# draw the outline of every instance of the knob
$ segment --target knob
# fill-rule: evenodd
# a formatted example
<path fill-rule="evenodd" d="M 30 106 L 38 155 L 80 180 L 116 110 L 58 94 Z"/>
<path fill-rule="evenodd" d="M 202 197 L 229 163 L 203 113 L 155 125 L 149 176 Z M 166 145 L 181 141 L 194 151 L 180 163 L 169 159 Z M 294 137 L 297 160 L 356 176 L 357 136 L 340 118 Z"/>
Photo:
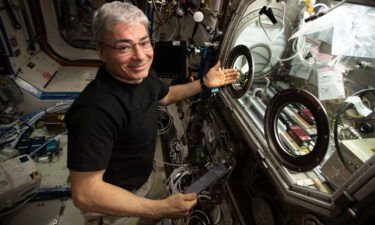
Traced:
<path fill-rule="evenodd" d="M 372 124 L 368 122 L 363 122 L 359 124 L 359 130 L 363 133 L 368 134 L 372 132 L 373 132 L 373 128 L 374 128 Z"/>

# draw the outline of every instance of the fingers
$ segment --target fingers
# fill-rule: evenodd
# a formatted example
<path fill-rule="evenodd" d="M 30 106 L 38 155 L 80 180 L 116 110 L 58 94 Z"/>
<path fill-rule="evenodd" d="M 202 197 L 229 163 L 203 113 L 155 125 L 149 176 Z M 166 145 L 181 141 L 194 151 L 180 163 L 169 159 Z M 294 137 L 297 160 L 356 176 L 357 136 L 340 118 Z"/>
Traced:
<path fill-rule="evenodd" d="M 178 193 L 167 198 L 169 207 L 168 212 L 168 217 L 173 218 L 177 218 L 184 217 L 188 215 L 192 207 L 197 204 L 197 195 L 194 193 L 184 194 Z"/>
<path fill-rule="evenodd" d="M 182 198 L 184 202 L 184 203 L 188 210 L 190 210 L 193 206 L 197 204 L 197 197 L 196 193 L 190 193 L 188 194 L 183 194 Z"/>
<path fill-rule="evenodd" d="M 234 80 L 232 79 L 236 80 L 240 77 L 240 73 L 236 70 L 232 69 L 227 69 L 229 70 L 225 70 L 224 73 L 226 82 L 228 80 Z"/>
<path fill-rule="evenodd" d="M 183 199 L 184 197 L 185 202 L 187 205 L 189 209 L 190 210 L 193 206 L 197 204 L 197 195 L 194 193 L 190 193 L 188 194 L 184 194 Z"/>
<path fill-rule="evenodd" d="M 231 69 L 224 69 L 223 72 L 226 73 L 237 73 L 235 72 L 239 73 L 238 70 L 230 68 Z"/>
<path fill-rule="evenodd" d="M 228 69 L 223 71 L 224 73 L 224 75 L 229 76 L 240 76 L 240 73 L 236 70 L 232 69 Z"/>
<path fill-rule="evenodd" d="M 186 206 L 187 208 L 185 212 L 186 213 L 188 214 L 193 207 L 197 204 L 197 200 L 195 198 L 195 200 L 187 202 L 186 201 Z"/>
<path fill-rule="evenodd" d="M 235 69 L 226 69 L 221 72 L 223 72 L 225 76 L 240 76 L 240 72 Z"/>
<path fill-rule="evenodd" d="M 188 201 L 192 201 L 196 199 L 197 199 L 197 197 L 196 193 L 187 193 L 189 194 L 184 194 L 183 196 L 184 200 Z"/>
<path fill-rule="evenodd" d="M 240 73 L 236 70 L 231 70 L 224 73 L 225 77 L 225 79 L 223 81 L 223 85 L 225 85 L 233 83 L 240 78 Z"/>
<path fill-rule="evenodd" d="M 189 215 L 190 211 L 197 203 L 197 198 L 194 198 L 194 199 L 186 201 L 185 200 L 185 205 L 186 209 L 184 213 L 185 215 L 183 216 L 185 216 Z"/>
<path fill-rule="evenodd" d="M 233 68 L 220 70 L 221 63 L 222 62 L 218 61 L 215 66 L 211 68 L 208 72 L 205 77 L 205 83 L 207 87 L 212 88 L 220 87 L 221 86 L 232 83 L 239 79 L 240 75 L 239 71 Z"/>

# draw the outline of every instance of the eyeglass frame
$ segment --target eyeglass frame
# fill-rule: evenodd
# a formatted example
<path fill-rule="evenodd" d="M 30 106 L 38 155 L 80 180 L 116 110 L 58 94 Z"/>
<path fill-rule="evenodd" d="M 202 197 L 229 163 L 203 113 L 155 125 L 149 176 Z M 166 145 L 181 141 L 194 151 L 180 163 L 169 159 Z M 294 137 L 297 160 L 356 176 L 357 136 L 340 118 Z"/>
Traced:
<path fill-rule="evenodd" d="M 116 44 L 119 43 L 126 43 L 131 47 L 129 52 L 122 52 L 122 50 L 118 47 L 110 45 L 107 44 L 103 42 L 100 42 L 98 43 L 104 47 L 107 47 L 118 51 L 119 54 L 126 55 L 134 54 L 135 50 L 134 52 L 135 46 L 137 46 L 138 44 L 139 49 L 143 52 L 147 52 L 153 50 L 154 48 L 155 41 L 154 41 L 147 37 L 146 39 L 136 43 L 132 43 L 131 41 L 127 40 L 121 40 L 116 42 Z M 141 43 L 146 41 L 147 39 L 149 43 L 151 48 L 146 50 L 142 49 L 141 45 L 140 45 Z"/>

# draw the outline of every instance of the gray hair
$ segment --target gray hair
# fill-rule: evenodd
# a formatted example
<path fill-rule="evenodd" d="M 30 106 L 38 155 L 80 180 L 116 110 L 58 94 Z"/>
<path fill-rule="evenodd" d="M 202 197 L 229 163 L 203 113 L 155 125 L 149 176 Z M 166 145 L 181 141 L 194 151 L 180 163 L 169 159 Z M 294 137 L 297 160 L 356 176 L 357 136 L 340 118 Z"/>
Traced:
<path fill-rule="evenodd" d="M 103 43 L 107 34 L 111 31 L 112 26 L 119 23 L 122 23 L 126 25 L 130 25 L 143 24 L 147 30 L 149 23 L 148 19 L 145 15 L 140 9 L 133 5 L 125 2 L 114 1 L 112 2 L 103 4 L 100 8 L 96 10 L 93 16 L 92 27 L 93 34 L 94 40 L 98 43 Z"/>

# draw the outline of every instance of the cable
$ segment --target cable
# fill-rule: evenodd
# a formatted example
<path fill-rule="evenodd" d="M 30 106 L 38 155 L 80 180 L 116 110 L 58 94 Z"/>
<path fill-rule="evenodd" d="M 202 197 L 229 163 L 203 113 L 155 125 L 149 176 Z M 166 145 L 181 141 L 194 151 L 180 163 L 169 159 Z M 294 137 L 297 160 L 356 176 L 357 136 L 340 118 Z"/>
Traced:
<path fill-rule="evenodd" d="M 163 22 L 157 10 L 156 3 L 156 2 L 157 1 L 153 0 L 150 2 L 149 0 L 149 3 L 153 2 L 152 3 L 153 7 L 152 7 L 157 16 L 159 20 L 160 24 L 163 24 Z M 165 3 L 161 2 L 159 3 L 163 4 Z"/>
<path fill-rule="evenodd" d="M 184 177 L 192 174 L 192 171 L 190 170 L 186 170 L 182 172 L 182 173 L 176 181 L 175 185 L 176 185 L 178 189 L 177 189 L 179 193 L 182 193 L 183 192 L 181 184 L 182 182 L 182 180 Z"/>
<path fill-rule="evenodd" d="M 42 117 L 47 114 L 50 113 L 62 111 L 68 109 L 71 105 L 73 101 L 69 100 L 70 101 L 66 101 L 58 103 L 57 104 L 46 109 L 40 110 L 41 111 L 31 113 L 18 120 L 11 123 L 11 124 L 15 125 L 11 128 L 0 137 L 0 145 L 8 143 L 10 148 L 15 148 L 20 138 L 22 138 L 25 132 L 37 121 Z M 3 137 L 8 137 L 7 139 L 3 139 Z"/>
<path fill-rule="evenodd" d="M 298 39 L 301 37 L 296 38 L 293 42 L 292 47 L 292 48 L 295 53 L 295 54 L 287 58 L 283 58 L 283 59 L 278 57 L 277 60 L 281 62 L 288 61 L 296 57 L 297 55 L 298 57 L 298 53 L 296 47 L 295 48 L 297 41 L 298 43 Z"/>
<path fill-rule="evenodd" d="M 254 72 L 254 78 L 264 77 L 266 75 L 272 71 L 274 67 L 271 62 L 272 57 L 272 53 L 270 48 L 268 45 L 261 43 L 257 43 L 259 44 L 255 44 L 249 47 L 250 52 L 253 54 L 255 54 L 262 58 L 267 62 L 261 65 L 265 65 L 264 66 L 261 70 L 255 71 Z M 258 48 L 263 48 L 267 51 L 268 57 L 267 57 L 260 53 L 255 50 Z M 264 71 L 268 66 L 272 68 L 268 69 L 270 70 Z M 260 65 L 260 63 L 256 63 L 255 65 Z M 248 64 L 244 65 L 245 66 Z"/>
<path fill-rule="evenodd" d="M 260 25 L 262 29 L 266 35 L 269 41 L 271 42 L 272 41 L 268 34 L 263 26 L 262 22 L 261 21 L 261 14 L 258 15 L 258 20 Z"/>
<path fill-rule="evenodd" d="M 220 205 L 217 205 L 218 209 L 218 213 L 217 218 L 214 222 L 215 225 L 219 223 L 221 220 L 221 209 Z"/>
<path fill-rule="evenodd" d="M 282 29 L 276 36 L 271 39 L 265 29 L 262 23 L 261 19 L 261 15 L 259 12 L 258 19 L 259 23 L 262 29 L 266 35 L 270 42 L 272 42 L 278 38 L 278 36 L 279 36 L 284 32 L 285 26 L 286 9 L 286 5 L 285 2 L 282 1 L 283 9 L 282 27 Z M 269 6 L 267 5 L 271 3 L 270 2 L 266 5 L 267 6 Z"/>
<path fill-rule="evenodd" d="M 189 225 L 191 220 L 195 218 L 195 219 L 199 220 L 202 224 L 203 225 L 207 225 L 199 216 L 193 215 L 194 216 L 189 216 L 189 218 L 187 220 L 186 224 Z"/>
<path fill-rule="evenodd" d="M 167 40 L 168 41 L 172 41 L 176 34 L 180 28 L 181 24 L 180 26 L 181 23 L 180 20 L 176 15 L 176 23 L 174 31 Z"/>
<path fill-rule="evenodd" d="M 176 138 L 174 138 L 170 143 L 170 145 L 171 149 L 177 152 L 181 151 L 183 149 L 183 145 L 181 143 L 180 139 Z"/>
<path fill-rule="evenodd" d="M 312 55 L 309 62 L 305 57 L 306 54 L 306 56 L 310 53 L 306 48 L 306 42 L 305 37 L 302 36 L 295 39 L 292 46 L 295 53 L 295 54 L 287 58 L 282 58 L 284 59 L 278 58 L 276 59 L 281 62 L 288 61 L 296 57 L 297 56 L 299 56 L 300 60 L 304 65 L 309 66 L 313 65 L 315 62 L 314 57 L 313 59 Z"/>
<path fill-rule="evenodd" d="M 175 166 L 180 167 L 191 167 L 191 165 L 187 164 L 179 164 L 169 163 L 154 159 L 155 162 L 167 165 Z"/>
<path fill-rule="evenodd" d="M 303 38 L 301 43 L 301 47 L 299 51 L 297 52 L 300 54 L 298 54 L 301 61 L 304 65 L 309 66 L 314 64 L 315 62 L 315 61 L 311 55 L 310 61 L 308 61 L 305 57 L 310 53 L 306 48 L 306 42 L 305 37 L 301 37 Z"/>
<path fill-rule="evenodd" d="M 0 128 L 10 128 L 14 126 L 14 124 L 15 126 L 18 121 L 19 120 L 17 120 L 14 121 L 8 124 L 2 125 L 0 125 Z"/>
<path fill-rule="evenodd" d="M 326 12 L 329 8 L 326 4 L 322 3 L 318 3 L 314 5 L 313 8 L 315 9 L 317 7 L 324 7 L 324 9 Z"/>
<path fill-rule="evenodd" d="M 180 156 L 179 152 L 184 149 L 184 145 L 182 145 L 180 140 L 177 138 L 173 138 L 169 145 L 171 149 L 169 155 L 174 162 L 176 163 L 180 163 Z"/>
<path fill-rule="evenodd" d="M 157 131 L 158 133 L 159 134 L 163 134 L 167 133 L 168 130 L 172 127 L 173 123 L 173 118 L 167 109 L 163 107 L 159 106 L 158 105 L 158 110 L 162 112 L 165 112 L 168 116 L 168 121 L 167 125 L 163 126 L 165 125 L 159 120 L 158 122 L 160 129 L 159 127 Z"/>
<path fill-rule="evenodd" d="M 326 12 L 324 12 L 318 13 L 305 19 L 304 21 L 307 23 L 308 22 L 316 19 L 325 15 L 333 10 L 338 7 L 342 5 L 347 2 L 346 0 L 342 0 L 342 1 L 331 7 L 326 10 Z"/>
<path fill-rule="evenodd" d="M 293 43 L 293 49 L 295 53 L 295 54 L 287 58 L 282 59 L 278 57 L 277 60 L 281 62 L 288 61 L 298 56 L 303 64 L 307 66 L 312 66 L 315 62 L 316 61 L 312 58 L 309 60 L 304 57 L 310 53 L 306 48 L 306 44 L 304 36 L 296 39 Z M 277 37 L 281 35 L 285 30 L 286 10 L 286 6 L 284 2 L 282 2 L 283 6 L 283 16 L 282 21 L 283 25 L 282 29 L 275 37 L 271 39 L 265 29 L 261 21 L 260 14 L 258 16 L 258 20 L 261 27 L 264 32 L 269 40 L 271 42 L 277 39 Z M 270 8 L 279 10 L 278 8 L 272 7 L 268 7 Z M 254 12 L 256 12 L 255 11 L 248 13 L 250 14 Z"/>
<path fill-rule="evenodd" d="M 50 139 L 44 143 L 28 155 L 31 157 L 35 156 L 33 155 L 35 154 L 45 147 L 46 145 L 55 140 L 58 141 L 62 136 L 63 135 L 67 134 L 68 131 L 65 131 L 61 133 Z"/>
<path fill-rule="evenodd" d="M 160 24 L 154 29 L 150 32 L 151 35 L 156 31 L 162 26 L 168 22 L 169 20 L 170 19 L 174 16 L 176 15 L 171 14 L 173 15 L 168 16 L 166 20 L 163 24 Z"/>
<path fill-rule="evenodd" d="M 204 198 L 208 199 L 209 200 L 213 199 L 210 197 L 211 196 L 201 194 L 197 196 L 197 199 Z"/>
<path fill-rule="evenodd" d="M 203 224 L 207 224 L 207 225 L 211 224 L 211 222 L 208 216 L 204 211 L 200 210 L 193 210 L 188 219 L 186 224 L 189 225 L 190 221 L 192 220 L 190 219 L 196 218 L 200 220 Z M 203 215 L 203 218 L 207 221 L 203 221 L 202 218 L 197 215 L 192 215 L 198 213 L 201 215 Z"/>
<path fill-rule="evenodd" d="M 339 141 L 338 140 L 338 123 L 340 119 L 342 113 L 346 111 L 348 109 L 353 106 L 353 104 L 348 102 L 343 102 L 345 103 L 341 104 L 339 109 L 335 116 L 334 127 L 334 140 L 337 151 L 339 158 L 349 173 L 353 174 L 353 172 L 349 167 L 345 161 L 344 157 L 341 150 Z M 375 88 L 367 88 L 369 89 L 364 89 L 356 92 L 350 96 L 348 97 L 357 96 L 358 96 L 367 92 L 375 92 Z"/>
<path fill-rule="evenodd" d="M 283 6 L 283 13 L 282 26 L 282 30 L 273 38 L 271 42 L 273 42 L 275 40 L 284 32 L 285 28 L 285 24 L 286 10 L 286 5 L 284 1 L 281 2 L 281 3 Z"/>
<path fill-rule="evenodd" d="M 1 137 L 0 140 L 1 143 L 4 143 L 9 142 L 15 140 L 18 136 L 20 134 L 19 125 L 16 125 L 12 127 L 5 132 L 4 133 Z"/>
<path fill-rule="evenodd" d="M 169 187 L 170 193 L 174 194 L 183 192 L 181 186 L 181 182 L 182 178 L 193 173 L 192 170 L 189 169 L 185 167 L 179 167 L 175 169 L 174 169 L 170 176 L 169 177 L 166 181 L 166 185 Z"/>

